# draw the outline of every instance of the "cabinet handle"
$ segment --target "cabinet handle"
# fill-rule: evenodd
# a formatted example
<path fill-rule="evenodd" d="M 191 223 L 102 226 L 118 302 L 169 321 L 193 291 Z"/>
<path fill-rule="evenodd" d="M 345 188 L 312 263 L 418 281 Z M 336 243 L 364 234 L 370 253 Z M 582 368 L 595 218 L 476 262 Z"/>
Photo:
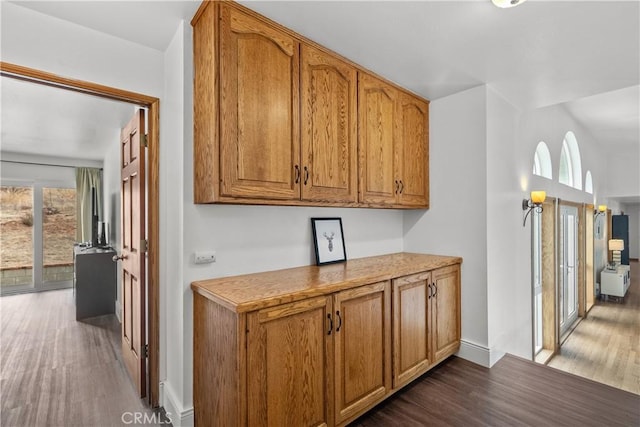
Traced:
<path fill-rule="evenodd" d="M 435 283 L 432 284 L 434 290 L 433 297 L 435 298 L 437 295 L 437 291 L 438 291 L 437 287 Z"/>
<path fill-rule="evenodd" d="M 399 190 L 399 181 L 397 180 L 395 180 L 395 194 L 398 194 Z"/>
<path fill-rule="evenodd" d="M 331 333 L 333 329 L 333 322 L 331 316 L 331 314 L 327 314 L 327 318 L 329 321 L 329 329 L 327 333 L 327 335 L 331 335 Z"/>
<path fill-rule="evenodd" d="M 298 165 L 296 165 L 294 166 L 295 172 L 295 184 L 298 184 L 300 180 L 300 170 Z"/>
<path fill-rule="evenodd" d="M 339 331 L 342 325 L 342 319 L 340 313 L 340 311 L 337 311 L 336 313 L 338 317 L 338 325 L 336 329 L 336 332 L 340 332 Z"/>
<path fill-rule="evenodd" d="M 404 187 L 404 185 L 401 179 L 399 182 L 400 186 L 399 193 L 402 194 Z"/>
<path fill-rule="evenodd" d="M 309 177 L 309 171 L 306 165 L 304 168 L 305 177 L 304 175 L 304 185 L 308 185 L 307 184 Z"/>
<path fill-rule="evenodd" d="M 431 284 L 428 284 L 428 299 L 431 299 L 432 293 L 432 288 Z"/>

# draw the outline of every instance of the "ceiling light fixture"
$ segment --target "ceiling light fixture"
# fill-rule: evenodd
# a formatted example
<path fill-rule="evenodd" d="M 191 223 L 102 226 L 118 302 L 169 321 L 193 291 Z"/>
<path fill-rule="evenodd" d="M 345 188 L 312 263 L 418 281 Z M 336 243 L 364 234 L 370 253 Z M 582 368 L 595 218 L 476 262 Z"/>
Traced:
<path fill-rule="evenodd" d="M 516 6 L 525 2 L 527 0 L 492 0 L 492 3 L 496 6 L 500 8 L 508 8 Z"/>

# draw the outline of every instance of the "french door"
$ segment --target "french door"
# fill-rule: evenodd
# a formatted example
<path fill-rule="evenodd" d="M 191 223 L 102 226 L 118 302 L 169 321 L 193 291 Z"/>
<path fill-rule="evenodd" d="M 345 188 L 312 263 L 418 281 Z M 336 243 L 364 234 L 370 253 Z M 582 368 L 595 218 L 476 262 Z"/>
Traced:
<path fill-rule="evenodd" d="M 542 214 L 534 210 L 532 214 L 533 234 L 532 241 L 533 245 L 532 252 L 532 268 L 533 272 L 532 276 L 533 288 L 533 319 L 534 355 L 536 355 L 543 349 L 543 322 L 542 299 Z"/>
<path fill-rule="evenodd" d="M 569 206 L 561 206 L 560 211 L 560 258 L 559 262 L 560 270 L 559 308 L 560 320 L 560 335 L 563 336 L 573 323 L 578 318 L 578 282 L 577 278 L 578 260 L 578 208 Z"/>
<path fill-rule="evenodd" d="M 0 191 L 0 285 L 1 294 L 6 294 L 72 287 L 73 273 L 73 245 L 75 240 L 76 218 L 76 194 L 75 183 L 57 182 L 33 182 L 3 181 Z"/>

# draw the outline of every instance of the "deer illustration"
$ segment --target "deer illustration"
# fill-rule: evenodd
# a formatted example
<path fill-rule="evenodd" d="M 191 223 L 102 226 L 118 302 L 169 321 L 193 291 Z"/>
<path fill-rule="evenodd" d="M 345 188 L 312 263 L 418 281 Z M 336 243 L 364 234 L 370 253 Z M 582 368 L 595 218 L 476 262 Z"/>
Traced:
<path fill-rule="evenodd" d="M 331 253 L 333 250 L 333 241 L 335 234 L 335 232 L 331 232 L 331 234 L 329 237 L 325 231 L 323 234 L 326 239 L 327 239 L 328 243 L 328 248 Z"/>

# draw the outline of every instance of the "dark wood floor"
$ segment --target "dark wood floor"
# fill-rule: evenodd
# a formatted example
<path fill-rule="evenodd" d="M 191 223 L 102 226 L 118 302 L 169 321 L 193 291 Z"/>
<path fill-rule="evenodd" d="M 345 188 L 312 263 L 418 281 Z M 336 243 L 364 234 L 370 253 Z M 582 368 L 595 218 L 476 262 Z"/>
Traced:
<path fill-rule="evenodd" d="M 640 396 L 507 354 L 493 368 L 488 369 L 456 357 L 451 358 L 353 423 L 352 427 L 379 426 L 596 426 L 640 426 Z"/>
<path fill-rule="evenodd" d="M 127 412 L 153 415 L 142 400 L 138 399 L 121 361 L 120 338 L 120 327 L 115 315 L 102 316 L 79 322 L 75 321 L 75 307 L 71 289 L 0 297 L 0 426 L 105 426 L 120 425 L 129 420 Z"/>

